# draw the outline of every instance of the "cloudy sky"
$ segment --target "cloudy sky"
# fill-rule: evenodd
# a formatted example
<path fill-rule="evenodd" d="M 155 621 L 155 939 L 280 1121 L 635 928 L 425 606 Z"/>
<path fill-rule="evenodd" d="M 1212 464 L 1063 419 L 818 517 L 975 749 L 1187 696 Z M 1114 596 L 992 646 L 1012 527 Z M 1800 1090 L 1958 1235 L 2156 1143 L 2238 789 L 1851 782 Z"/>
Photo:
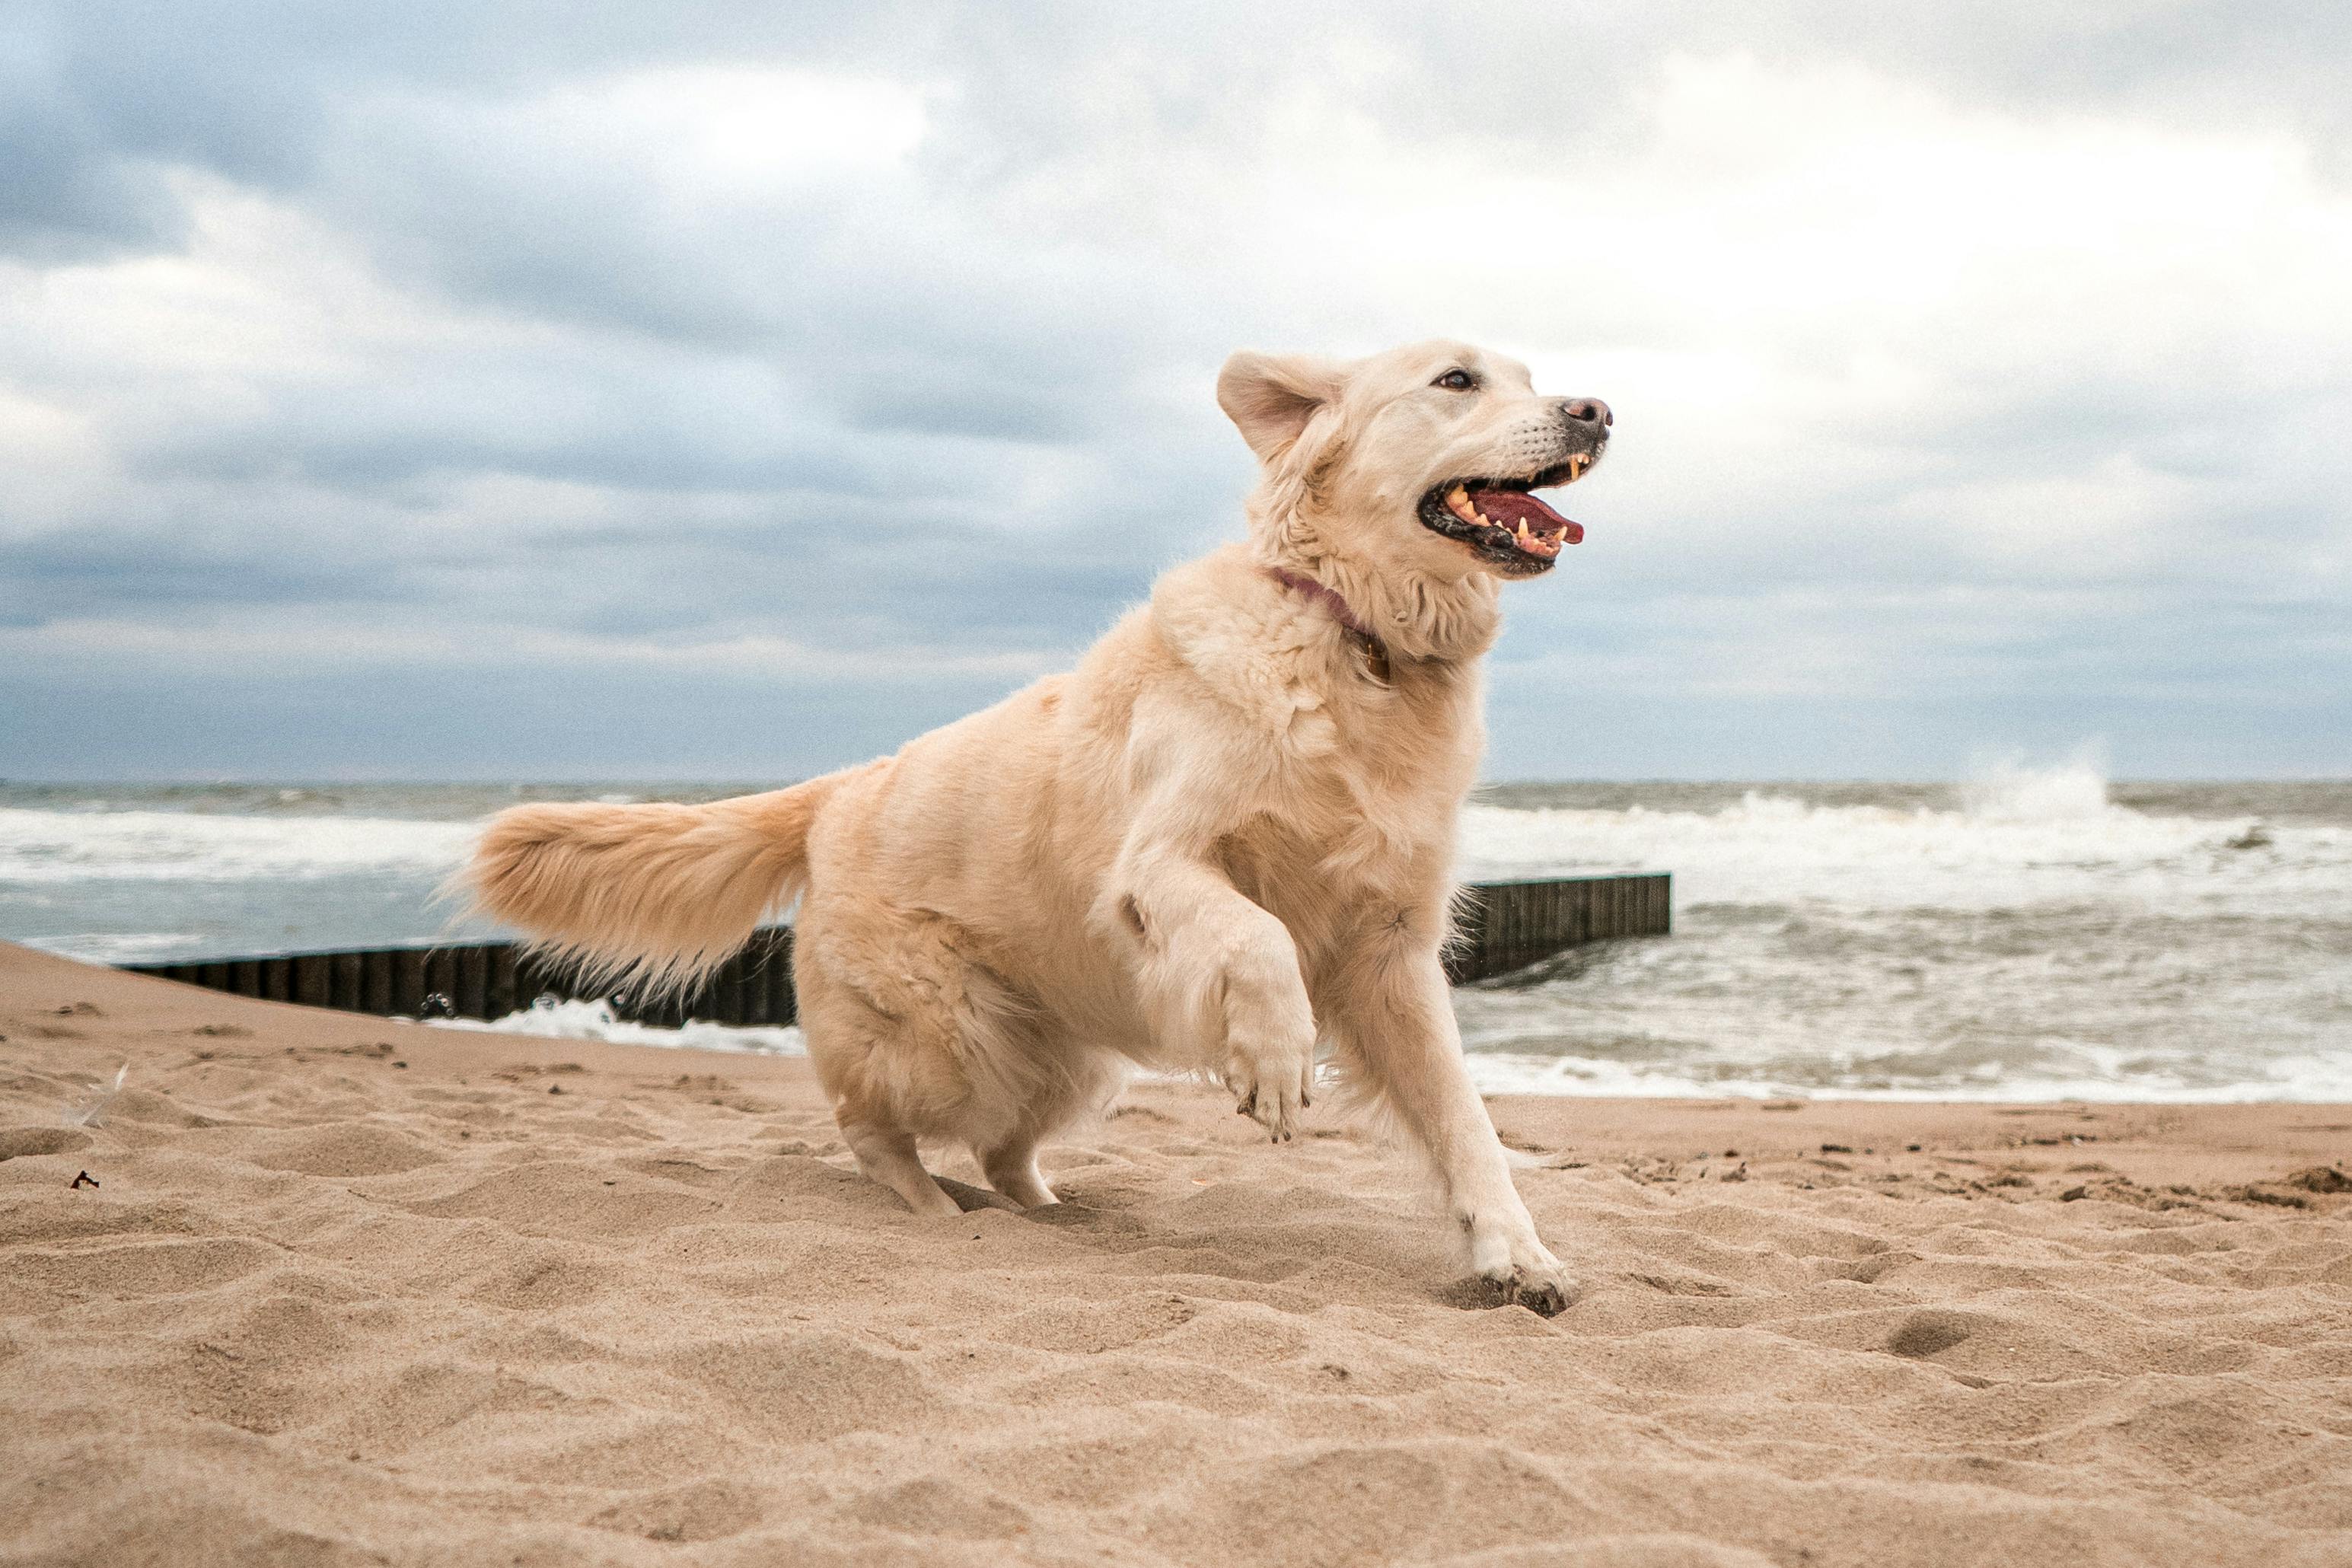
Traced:
<path fill-rule="evenodd" d="M 1549 580 L 1514 588 L 1493 678 L 1491 776 L 1939 776 L 2090 749 L 2124 775 L 2352 773 L 2352 46 L 2340 4 L 1651 4 L 987 5 L 409 3 L 403 5 L 15 4 L 0 8 L 0 777 L 780 777 L 866 756 L 1066 662 L 1167 564 L 1235 532 L 1250 460 L 1213 405 L 1214 368 L 1236 346 L 1354 353 L 1442 332 L 1527 358 L 1546 391 L 1603 395 L 1619 414 L 1611 463 L 1571 495 L 1589 537 Z"/>

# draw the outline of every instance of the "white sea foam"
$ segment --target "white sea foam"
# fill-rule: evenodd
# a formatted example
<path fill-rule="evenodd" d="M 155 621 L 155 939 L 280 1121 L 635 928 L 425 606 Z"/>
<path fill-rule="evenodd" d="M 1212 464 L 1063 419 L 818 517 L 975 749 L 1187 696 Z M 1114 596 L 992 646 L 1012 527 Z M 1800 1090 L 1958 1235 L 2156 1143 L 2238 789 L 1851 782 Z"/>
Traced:
<path fill-rule="evenodd" d="M 462 822 L 321 815 L 249 816 L 150 810 L 46 810 L 0 806 L 0 883 L 46 884 L 118 880 L 223 880 L 303 879 L 359 873 L 436 873 L 457 866 L 477 828 Z"/>
<path fill-rule="evenodd" d="M 83 932 L 24 938 L 25 945 L 63 956 L 105 965 L 120 965 L 170 962 L 200 943 L 202 939 L 189 932 Z"/>
<path fill-rule="evenodd" d="M 1602 1098 L 1738 1099 L 2029 1103 L 2072 1102 L 2229 1103 L 2290 1102 L 2337 1104 L 2352 1100 L 2352 1062 L 2310 1056 L 2275 1058 L 2263 1064 L 2260 1076 L 2218 1085 L 2159 1070 L 2095 1071 L 2068 1076 L 2032 1073 L 1977 1073 L 1901 1085 L 1786 1079 L 1731 1072 L 1701 1075 L 1600 1059 L 1475 1050 L 1465 1058 L 1480 1093 Z"/>
<path fill-rule="evenodd" d="M 1707 1076 L 1597 1058 L 1475 1050 L 1465 1058 L 1480 1093 L 1599 1098 L 1791 1099 L 2021 1103 L 2074 1101 L 2179 1103 L 2292 1101 L 2333 1103 L 2352 1101 L 2352 1060 L 2307 1057 L 2273 1059 L 2259 1079 L 2219 1087 L 2144 1068 L 2127 1071 L 2124 1052 L 2085 1052 L 2084 1070 L 2071 1076 L 1977 1074 L 1905 1087 L 1811 1082 L 1731 1073 Z M 742 1027 L 698 1021 L 672 1029 L 619 1021 L 604 1003 L 567 1002 L 520 1011 L 495 1021 L 431 1020 L 434 1027 L 761 1055 L 805 1056 L 805 1037 L 797 1027 Z"/>
<path fill-rule="evenodd" d="M 2148 815 L 2109 804 L 2097 774 L 2075 768 L 1990 779 L 1970 788 L 1962 809 L 1814 805 L 1759 789 L 1723 810 L 1468 807 L 1463 824 L 1463 872 L 1471 879 L 1664 869 L 1675 874 L 1676 907 L 1712 903 L 1780 905 L 1813 899 L 1850 908 L 1988 910 L 2055 901 L 2125 900 L 2141 908 L 2195 905 L 2207 912 L 2352 914 L 2352 830 L 2331 825 L 2271 826 L 2256 835 L 2257 819 Z"/>
<path fill-rule="evenodd" d="M 544 1001 L 490 1022 L 464 1019 L 429 1020 L 431 1026 L 558 1038 L 591 1039 L 629 1044 L 667 1046 L 748 1054 L 805 1056 L 805 1036 L 795 1026 L 732 1026 L 694 1020 L 678 1028 L 662 1028 L 618 1019 L 608 1004 L 599 1001 Z"/>

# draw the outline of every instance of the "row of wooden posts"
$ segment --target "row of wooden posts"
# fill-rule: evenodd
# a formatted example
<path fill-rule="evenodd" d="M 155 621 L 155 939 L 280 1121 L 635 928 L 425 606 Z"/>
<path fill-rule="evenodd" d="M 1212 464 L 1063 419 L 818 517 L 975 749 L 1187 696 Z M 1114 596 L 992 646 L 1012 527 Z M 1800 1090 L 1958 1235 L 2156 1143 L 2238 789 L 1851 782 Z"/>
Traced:
<path fill-rule="evenodd" d="M 547 996 L 572 1000 L 590 995 L 561 967 L 541 961 L 511 942 L 429 946 L 408 946 L 128 966 L 137 972 L 241 995 L 389 1016 L 498 1019 Z M 1667 934 L 1671 929 L 1671 878 L 1655 874 L 1475 884 L 1466 889 L 1448 971 L 1457 984 L 1520 970 L 1580 943 L 1613 938 Z M 622 1018 L 672 1027 L 691 1018 L 736 1026 L 789 1025 L 797 1016 L 791 974 L 791 930 L 763 929 L 698 993 L 681 1000 L 642 1003 L 625 994 L 607 998 Z"/>

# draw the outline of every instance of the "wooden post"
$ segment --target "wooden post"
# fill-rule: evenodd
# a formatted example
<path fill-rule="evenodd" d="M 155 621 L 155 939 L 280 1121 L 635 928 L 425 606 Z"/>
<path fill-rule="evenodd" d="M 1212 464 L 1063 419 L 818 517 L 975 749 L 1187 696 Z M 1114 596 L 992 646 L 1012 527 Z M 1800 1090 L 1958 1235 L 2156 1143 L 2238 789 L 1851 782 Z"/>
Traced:
<path fill-rule="evenodd" d="M 754 1026 L 766 1026 L 772 1023 L 772 1000 L 770 988 L 770 965 L 765 933 L 756 935 L 744 952 L 743 1005 L 747 1023 Z"/>
<path fill-rule="evenodd" d="M 359 954 L 362 973 L 358 1011 L 379 1015 L 390 1015 L 395 1011 L 392 1004 L 394 954 L 390 950 L 377 949 Z"/>
<path fill-rule="evenodd" d="M 451 994 L 457 1016 L 479 1020 L 488 1018 L 487 999 L 488 963 L 486 949 L 478 945 L 467 945 L 454 949 L 456 984 Z"/>
<path fill-rule="evenodd" d="M 543 971 L 542 962 L 518 946 L 514 949 L 513 975 L 514 1007 L 518 1010 L 528 1010 L 535 1005 L 538 998 L 542 993 L 560 992 L 562 988 L 551 984 Z"/>
<path fill-rule="evenodd" d="M 420 1016 L 423 999 L 428 988 L 425 984 L 425 953 L 424 950 L 409 948 L 394 951 L 390 956 L 390 994 L 386 1010 L 394 1016 L 415 1017 Z"/>
<path fill-rule="evenodd" d="M 485 949 L 488 965 L 485 1002 L 485 1017 L 492 1019 L 502 1018 L 519 1008 L 514 944 L 502 942 L 489 945 Z"/>
<path fill-rule="evenodd" d="M 345 1011 L 362 1011 L 363 953 L 355 951 L 330 954 L 326 1006 Z"/>

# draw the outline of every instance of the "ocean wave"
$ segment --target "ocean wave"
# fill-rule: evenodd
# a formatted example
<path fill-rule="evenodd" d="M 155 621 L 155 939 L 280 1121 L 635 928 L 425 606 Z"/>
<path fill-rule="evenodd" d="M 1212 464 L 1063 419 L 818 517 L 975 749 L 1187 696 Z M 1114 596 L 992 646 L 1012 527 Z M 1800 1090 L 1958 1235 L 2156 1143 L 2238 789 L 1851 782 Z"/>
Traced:
<path fill-rule="evenodd" d="M 1455 1008 L 1474 1076 L 1490 1092 L 1911 1099 L 2208 1100 L 2352 1099 L 2352 787 L 2341 784 L 2121 785 L 2080 763 L 2055 769 L 1991 768 L 1967 784 L 1526 784 L 1499 787 L 1465 815 L 1462 868 L 1473 879 L 1656 869 L 1675 874 L 1675 937 L 1583 946 L 1521 973 L 1456 992 Z M 293 790 L 243 785 L 0 788 L 0 934 L 92 961 L 123 963 L 464 936 L 430 899 L 488 812 L 517 799 L 625 793 L 582 786 L 358 786 Z M 798 1055 L 799 1031 L 627 1025 L 597 1003 L 579 1003 L 498 1020 L 500 1032 Z"/>
<path fill-rule="evenodd" d="M 22 938 L 25 945 L 61 956 L 109 966 L 173 962 L 202 943 L 202 937 L 186 932 L 81 932 Z"/>
<path fill-rule="evenodd" d="M 468 823 L 331 815 L 253 816 L 145 809 L 64 811 L 0 806 L 0 883 L 45 884 L 115 880 L 247 880 L 296 879 L 372 872 L 416 874 L 443 872 L 457 865 L 478 827 Z"/>
<path fill-rule="evenodd" d="M 1711 810 L 1471 805 L 1463 817 L 1463 873 L 1469 879 L 1663 870 L 1675 875 L 1675 904 L 1780 904 L 1808 900 L 1884 910 L 1937 907 L 1981 910 L 2058 901 L 2124 901 L 2139 908 L 2194 905 L 2210 912 L 2352 914 L 2352 829 L 2331 824 L 2271 825 L 2253 816 L 2221 817 L 2146 814 L 2110 803 L 2104 779 L 2085 768 L 2000 774 L 1964 788 L 1961 806 L 1813 804 L 1766 789 L 1748 790 L 1735 804 Z"/>
<path fill-rule="evenodd" d="M 1675 872 L 1677 903 L 1780 903 L 1811 898 L 1857 906 L 1986 908 L 2079 899 L 2257 900 L 2261 909 L 2352 910 L 2352 826 L 2330 822 L 2269 823 L 2254 814 L 2218 816 L 2139 811 L 2114 804 L 2097 770 L 2076 764 L 2051 770 L 1995 769 L 1959 789 L 1955 806 L 1877 802 L 1822 804 L 1763 786 L 1707 807 L 1472 805 L 1461 831 L 1462 873 L 1470 879 L 1637 870 Z M 351 813 L 376 800 L 365 786 L 335 791 L 276 790 L 262 811 L 163 809 L 128 788 L 63 798 L 56 808 L 0 805 L 0 883 L 22 886 L 97 881 L 295 880 L 373 873 L 413 879 L 443 875 L 459 863 L 482 818 Z M 383 805 L 421 812 L 437 800 L 425 786 L 382 786 Z M 478 809 L 493 791 L 463 788 L 451 796 Z"/>

